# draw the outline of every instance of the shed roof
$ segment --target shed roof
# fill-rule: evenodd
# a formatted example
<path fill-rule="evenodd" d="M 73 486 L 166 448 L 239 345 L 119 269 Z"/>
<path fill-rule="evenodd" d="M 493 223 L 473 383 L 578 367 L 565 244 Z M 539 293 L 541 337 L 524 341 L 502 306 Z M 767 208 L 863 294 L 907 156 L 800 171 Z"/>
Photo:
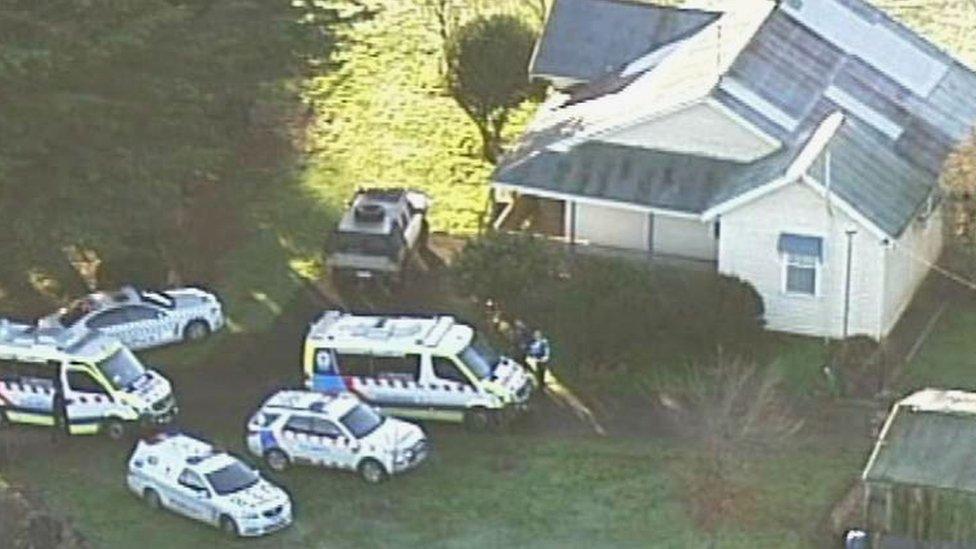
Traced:
<path fill-rule="evenodd" d="M 916 393 L 901 401 L 894 407 L 863 474 L 864 481 L 928 487 L 976 493 L 976 394 L 968 392 L 927 389 Z"/>
<path fill-rule="evenodd" d="M 662 46 L 694 33 L 718 18 L 718 14 L 704 11 L 658 6 L 632 0 L 555 0 L 549 15 L 530 70 L 530 74 L 561 77 L 586 82 L 619 70 L 625 65 Z"/>

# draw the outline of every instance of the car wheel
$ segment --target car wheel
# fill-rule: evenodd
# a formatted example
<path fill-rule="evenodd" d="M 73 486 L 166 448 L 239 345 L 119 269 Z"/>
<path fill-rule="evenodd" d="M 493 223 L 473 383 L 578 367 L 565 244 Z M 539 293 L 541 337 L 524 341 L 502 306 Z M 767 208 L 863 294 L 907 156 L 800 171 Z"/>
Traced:
<path fill-rule="evenodd" d="M 199 341 L 209 336 L 210 330 L 209 326 L 205 321 L 197 319 L 199 320 L 194 320 L 187 324 L 183 333 L 183 339 L 187 341 Z"/>
<path fill-rule="evenodd" d="M 489 430 L 496 422 L 492 416 L 493 416 L 487 409 L 478 407 L 471 409 L 465 412 L 464 419 L 464 425 L 467 430 L 471 432 L 484 432 Z"/>
<path fill-rule="evenodd" d="M 116 441 L 120 440 L 126 435 L 126 429 L 124 424 L 120 420 L 114 419 L 105 421 L 102 426 L 102 430 L 109 439 Z"/>
<path fill-rule="evenodd" d="M 159 494 L 154 490 L 149 488 L 144 491 L 144 499 L 147 505 L 152 509 L 161 509 L 161 502 Z"/>
<path fill-rule="evenodd" d="M 222 516 L 220 520 L 220 530 L 225 534 L 230 537 L 239 537 L 239 531 L 237 525 L 233 519 L 227 516 Z"/>
<path fill-rule="evenodd" d="M 290 460 L 286 454 L 280 450 L 274 449 L 266 452 L 264 456 L 265 461 L 269 468 L 277 472 L 285 471 L 290 465 Z"/>
<path fill-rule="evenodd" d="M 383 465 L 374 459 L 369 458 L 362 461 L 358 468 L 359 474 L 364 481 L 370 484 L 377 484 L 383 482 L 387 477 L 388 475 Z"/>

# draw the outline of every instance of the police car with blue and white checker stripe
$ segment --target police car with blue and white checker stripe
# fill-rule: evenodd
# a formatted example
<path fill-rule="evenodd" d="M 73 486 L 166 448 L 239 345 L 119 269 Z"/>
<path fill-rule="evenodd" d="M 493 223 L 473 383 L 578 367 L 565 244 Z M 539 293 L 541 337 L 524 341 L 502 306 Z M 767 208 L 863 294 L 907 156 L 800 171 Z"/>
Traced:
<path fill-rule="evenodd" d="M 138 442 L 128 462 L 127 482 L 129 489 L 155 509 L 166 509 L 196 520 L 215 526 L 233 537 L 253 537 L 271 533 L 290 525 L 293 519 L 291 498 L 283 489 L 268 482 L 257 471 L 228 453 L 219 450 L 208 443 L 182 433 L 165 433 Z"/>
<path fill-rule="evenodd" d="M 298 390 L 284 390 L 271 395 L 248 422 L 246 443 L 250 452 L 263 458 L 271 469 L 280 471 L 292 464 L 302 463 L 358 472 L 363 479 L 370 483 L 379 483 L 392 474 L 399 474 L 416 467 L 427 458 L 429 448 L 425 432 L 418 426 L 398 419 L 385 417 L 350 393 L 326 395 L 318 392 Z"/>
<path fill-rule="evenodd" d="M 197 288 L 189 287 L 164 290 L 149 290 L 127 286 L 115 291 L 96 292 L 76 301 L 67 307 L 38 321 L 38 328 L 71 331 L 96 329 L 118 339 L 131 349 L 138 350 L 156 347 L 176 342 L 198 340 L 223 327 L 225 323 L 222 305 L 216 295 Z"/>

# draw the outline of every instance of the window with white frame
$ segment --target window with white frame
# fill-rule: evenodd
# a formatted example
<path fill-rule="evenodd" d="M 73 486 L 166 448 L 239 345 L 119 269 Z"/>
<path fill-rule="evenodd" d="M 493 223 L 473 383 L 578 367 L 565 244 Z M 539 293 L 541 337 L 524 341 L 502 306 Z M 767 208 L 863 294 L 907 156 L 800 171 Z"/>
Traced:
<path fill-rule="evenodd" d="M 823 258 L 823 240 L 819 237 L 782 233 L 779 238 L 778 249 L 783 259 L 784 271 L 784 291 L 789 294 L 816 296 L 818 289 L 820 270 Z"/>

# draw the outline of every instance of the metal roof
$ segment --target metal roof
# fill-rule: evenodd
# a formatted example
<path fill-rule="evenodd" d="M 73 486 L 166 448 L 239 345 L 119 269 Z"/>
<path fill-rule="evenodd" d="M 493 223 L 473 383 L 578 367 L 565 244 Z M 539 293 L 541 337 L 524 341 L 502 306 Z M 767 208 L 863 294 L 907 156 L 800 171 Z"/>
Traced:
<path fill-rule="evenodd" d="M 709 207 L 769 181 L 785 170 L 796 153 L 796 149 L 784 149 L 759 161 L 748 164 L 590 140 L 564 153 L 547 150 L 500 168 L 493 177 L 495 181 L 563 193 L 635 204 L 655 208 L 699 214 Z"/>
<path fill-rule="evenodd" d="M 908 397 L 897 404 L 890 415 L 863 474 L 864 481 L 928 487 L 976 493 L 976 394 L 963 392 L 928 389 Z"/>
<path fill-rule="evenodd" d="M 703 11 L 657 6 L 645 3 L 625 0 L 555 0 L 551 9 L 530 70 L 530 74 L 562 77 L 586 82 L 619 70 L 626 64 L 664 45 L 694 33 L 718 18 L 718 14 Z"/>
<path fill-rule="evenodd" d="M 804 0 L 779 5 L 765 20 L 709 96 L 784 146 L 779 150 L 746 166 L 702 156 L 684 155 L 585 142 L 568 149 L 563 145 L 579 131 L 571 119 L 543 132 L 528 133 L 517 152 L 496 169 L 493 181 L 694 213 L 781 176 L 814 127 L 833 111 L 844 111 L 847 121 L 830 143 L 830 190 L 886 233 L 897 238 L 938 188 L 939 171 L 952 148 L 971 131 L 976 119 L 976 73 L 863 0 Z M 573 12 L 580 21 L 591 11 L 605 11 L 612 17 L 625 8 L 640 11 L 649 7 L 604 0 L 558 0 L 552 18 Z M 869 38 L 850 36 L 851 31 L 878 37 L 924 61 L 925 67 L 912 67 L 881 56 Z M 811 175 L 826 186 L 825 160 L 823 156 L 813 164 Z M 605 29 L 606 20 L 593 13 L 594 29 Z M 642 176 L 635 179 L 628 170 L 631 163 Z M 608 96 L 589 100 L 613 102 L 614 91 Z"/>

